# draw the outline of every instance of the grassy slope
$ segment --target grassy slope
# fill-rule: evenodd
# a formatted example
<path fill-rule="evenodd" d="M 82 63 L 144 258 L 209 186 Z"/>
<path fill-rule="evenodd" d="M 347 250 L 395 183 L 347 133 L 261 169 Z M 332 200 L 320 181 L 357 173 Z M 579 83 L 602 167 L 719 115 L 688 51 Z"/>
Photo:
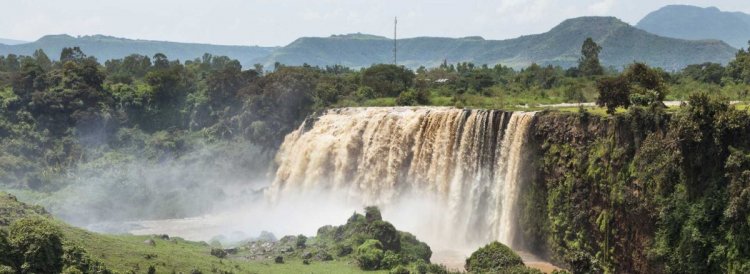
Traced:
<path fill-rule="evenodd" d="M 139 272 L 145 272 L 151 265 L 155 266 L 158 273 L 182 272 L 187 273 L 194 269 L 198 269 L 206 273 L 221 271 L 230 271 L 236 273 L 363 273 L 356 265 L 347 261 L 313 262 L 309 265 L 305 265 L 300 261 L 289 261 L 283 264 L 275 264 L 271 258 L 266 261 L 249 261 L 238 259 L 220 259 L 210 255 L 210 248 L 206 243 L 186 241 L 179 238 L 173 238 L 168 240 L 146 236 L 120 235 L 106 235 L 91 232 L 65 224 L 58 220 L 54 220 L 63 232 L 66 245 L 73 244 L 83 247 L 91 257 L 102 262 L 107 267 L 118 272 L 124 272 L 132 270 Z M 27 216 L 38 215 L 53 218 L 41 208 L 28 205 L 18 202 L 13 196 L 0 192 L 0 227 L 4 227 L 13 221 Z M 154 239 L 154 246 L 145 243 L 149 239 Z M 384 273 L 375 271 L 369 271 L 366 273 Z"/>

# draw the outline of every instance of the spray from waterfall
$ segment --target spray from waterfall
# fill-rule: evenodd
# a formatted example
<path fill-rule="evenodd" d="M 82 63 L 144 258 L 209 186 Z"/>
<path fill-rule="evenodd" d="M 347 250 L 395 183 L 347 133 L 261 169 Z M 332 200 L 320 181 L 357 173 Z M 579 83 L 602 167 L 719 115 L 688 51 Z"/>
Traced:
<path fill-rule="evenodd" d="M 523 163 L 522 153 L 534 112 L 509 112 L 490 110 L 470 110 L 434 107 L 396 107 L 392 108 L 346 108 L 329 110 L 314 120 L 307 122 L 286 137 L 277 155 L 276 162 L 278 166 L 274 182 L 265 193 L 272 201 L 282 203 L 285 196 L 309 193 L 314 195 L 331 194 L 357 205 L 380 205 L 384 212 L 398 215 L 408 211 L 417 225 L 415 233 L 433 244 L 438 241 L 447 245 L 469 246 L 483 244 L 495 239 L 514 247 L 521 171 Z"/>

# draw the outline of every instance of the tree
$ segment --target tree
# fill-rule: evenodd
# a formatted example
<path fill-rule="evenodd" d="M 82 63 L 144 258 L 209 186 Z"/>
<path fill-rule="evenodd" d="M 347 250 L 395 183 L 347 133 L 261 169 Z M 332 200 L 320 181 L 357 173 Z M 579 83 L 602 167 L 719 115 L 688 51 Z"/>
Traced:
<path fill-rule="evenodd" d="M 630 105 L 630 89 L 628 80 L 622 76 L 618 76 L 614 77 L 607 77 L 597 80 L 597 90 L 600 92 L 596 102 L 598 106 L 607 108 L 607 113 L 614 114 L 617 107 L 621 107 L 628 108 Z"/>
<path fill-rule="evenodd" d="M 727 68 L 727 74 L 736 82 L 741 83 L 750 84 L 750 41 L 748 41 L 749 46 L 747 50 L 741 49 L 736 53 L 735 59 L 730 62 Z"/>
<path fill-rule="evenodd" d="M 694 80 L 706 83 L 721 84 L 722 79 L 725 73 L 725 68 L 721 64 L 706 62 L 708 63 L 689 65 L 683 69 L 682 74 Z"/>
<path fill-rule="evenodd" d="M 86 56 L 78 46 L 70 48 L 66 47 L 61 51 L 60 59 L 60 63 L 64 64 L 65 63 L 69 61 L 75 61 L 84 59 Z"/>
<path fill-rule="evenodd" d="M 166 55 L 162 53 L 156 53 L 153 57 L 153 63 L 155 68 L 158 69 L 165 69 L 169 67 L 169 61 Z"/>
<path fill-rule="evenodd" d="M 412 71 L 402 66 L 387 64 L 378 64 L 363 70 L 361 78 L 361 84 L 372 88 L 377 96 L 384 97 L 395 97 L 412 86 L 415 76 Z"/>
<path fill-rule="evenodd" d="M 600 63 L 599 58 L 599 54 L 602 49 L 599 45 L 594 42 L 592 38 L 588 37 L 584 42 L 582 46 L 581 53 L 582 57 L 579 59 L 579 63 L 578 68 L 581 75 L 586 76 L 592 76 L 603 75 L 604 71 Z"/>
<path fill-rule="evenodd" d="M 8 239 L 11 246 L 13 247 L 15 260 L 15 267 L 22 273 L 58 273 L 62 271 L 63 263 L 62 256 L 64 252 L 62 244 L 62 235 L 59 229 L 49 221 L 41 217 L 29 217 L 19 220 L 11 224 L 9 228 L 10 235 Z"/>
<path fill-rule="evenodd" d="M 38 49 L 33 53 L 33 57 L 35 58 L 37 64 L 46 71 L 47 70 L 51 69 L 52 65 L 52 62 L 47 55 L 42 49 Z"/>
<path fill-rule="evenodd" d="M 665 100 L 667 89 L 661 74 L 657 69 L 651 68 L 642 63 L 636 63 L 629 66 L 623 75 L 627 78 L 630 85 L 630 98 L 631 104 L 645 106 L 664 106 L 663 101 Z"/>

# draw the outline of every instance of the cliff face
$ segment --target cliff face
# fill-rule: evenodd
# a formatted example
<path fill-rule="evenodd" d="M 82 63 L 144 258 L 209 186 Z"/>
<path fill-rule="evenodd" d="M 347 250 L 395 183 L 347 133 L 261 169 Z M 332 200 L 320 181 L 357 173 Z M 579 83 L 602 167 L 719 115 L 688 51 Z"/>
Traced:
<path fill-rule="evenodd" d="M 599 117 L 583 114 L 547 112 L 538 113 L 529 133 L 528 164 L 524 174 L 528 180 L 522 192 L 520 228 L 531 250 L 573 271 L 628 273 L 739 273 L 747 271 L 750 243 L 731 240 L 748 237 L 748 199 L 750 175 L 750 159 L 747 155 L 750 123 L 747 112 L 737 111 L 721 103 L 704 101 L 673 114 L 636 110 L 613 117 Z M 737 218 L 735 212 L 742 212 L 743 217 Z"/>

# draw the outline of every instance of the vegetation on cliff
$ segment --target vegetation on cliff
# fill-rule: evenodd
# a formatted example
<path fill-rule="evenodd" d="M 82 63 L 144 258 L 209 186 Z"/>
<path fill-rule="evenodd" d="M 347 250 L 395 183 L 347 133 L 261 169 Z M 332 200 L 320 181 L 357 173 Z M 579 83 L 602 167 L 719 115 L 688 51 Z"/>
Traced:
<path fill-rule="evenodd" d="M 584 113 L 577 115 L 548 112 L 538 115 L 532 136 L 537 150 L 533 170 L 541 171 L 526 191 L 523 224 L 525 236 L 535 250 L 547 254 L 574 272 L 599 272 L 616 273 L 625 272 L 708 273 L 746 273 L 750 264 L 749 242 L 743 239 L 749 235 L 747 214 L 748 156 L 750 149 L 750 115 L 703 93 L 691 95 L 687 104 L 672 114 L 665 113 L 663 109 L 632 107 L 628 112 L 608 117 L 591 116 Z"/>

